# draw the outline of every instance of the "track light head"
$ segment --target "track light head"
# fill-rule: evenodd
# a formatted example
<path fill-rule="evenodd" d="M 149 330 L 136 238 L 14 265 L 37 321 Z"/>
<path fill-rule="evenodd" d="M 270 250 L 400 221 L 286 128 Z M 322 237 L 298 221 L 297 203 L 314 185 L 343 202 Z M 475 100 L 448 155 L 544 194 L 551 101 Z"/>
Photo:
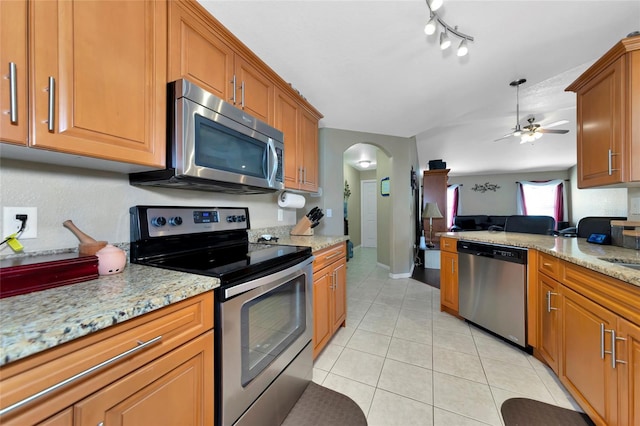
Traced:
<path fill-rule="evenodd" d="M 457 50 L 457 56 L 462 57 L 467 55 L 468 53 L 467 39 L 463 39 L 460 44 Z"/>
<path fill-rule="evenodd" d="M 428 6 L 430 7 L 431 11 L 435 11 L 441 7 L 443 6 L 444 0 L 427 0 Z"/>
<path fill-rule="evenodd" d="M 438 24 L 436 15 L 433 15 L 430 20 L 429 20 L 425 26 L 424 31 L 426 35 L 430 35 L 434 34 L 437 28 L 437 24 Z"/>
<path fill-rule="evenodd" d="M 451 43 L 451 41 L 447 33 L 447 32 L 446 28 L 445 31 L 441 32 L 440 37 L 440 49 L 445 50 L 450 47 Z"/>

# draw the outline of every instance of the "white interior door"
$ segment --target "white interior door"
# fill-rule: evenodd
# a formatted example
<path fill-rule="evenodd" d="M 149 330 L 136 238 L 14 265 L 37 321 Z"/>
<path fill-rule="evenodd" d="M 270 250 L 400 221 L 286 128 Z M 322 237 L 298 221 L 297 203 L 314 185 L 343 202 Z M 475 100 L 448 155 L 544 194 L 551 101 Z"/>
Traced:
<path fill-rule="evenodd" d="M 362 227 L 361 232 L 362 240 L 361 247 L 377 247 L 377 205 L 376 180 L 363 180 L 361 183 L 361 221 Z"/>

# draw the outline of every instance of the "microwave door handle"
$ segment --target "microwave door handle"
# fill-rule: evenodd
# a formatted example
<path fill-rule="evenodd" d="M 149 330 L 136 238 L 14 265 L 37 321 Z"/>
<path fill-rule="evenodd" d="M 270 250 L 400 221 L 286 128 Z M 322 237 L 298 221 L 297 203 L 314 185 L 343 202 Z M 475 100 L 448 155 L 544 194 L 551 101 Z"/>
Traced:
<path fill-rule="evenodd" d="M 268 176 L 268 182 L 270 187 L 273 187 L 275 184 L 276 172 L 277 174 L 278 161 L 277 152 L 274 144 L 273 139 L 269 138 L 268 143 L 268 148 L 271 154 L 271 159 L 272 161 L 270 174 Z M 269 161 L 267 161 L 267 165 L 269 166 Z"/>

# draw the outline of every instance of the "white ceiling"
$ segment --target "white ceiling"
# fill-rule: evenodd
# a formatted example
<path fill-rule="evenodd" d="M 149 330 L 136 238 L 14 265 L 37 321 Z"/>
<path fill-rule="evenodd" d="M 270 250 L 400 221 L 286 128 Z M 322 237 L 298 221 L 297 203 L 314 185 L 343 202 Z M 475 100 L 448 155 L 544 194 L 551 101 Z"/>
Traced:
<path fill-rule="evenodd" d="M 440 32 L 428 37 L 423 31 L 429 13 L 424 0 L 371 1 L 317 0 L 278 1 L 260 0 L 198 0 L 206 9 L 325 115 L 319 126 L 404 137 L 416 137 L 420 167 L 425 170 L 430 159 L 444 159 L 453 176 L 533 171 L 564 170 L 576 164 L 575 94 L 563 92 L 565 88 L 592 63 L 627 34 L 640 29 L 640 1 L 577 1 L 530 0 L 522 1 L 447 0 L 438 12 L 447 24 L 475 38 L 466 57 L 455 56 L 456 37 L 449 51 L 440 51 L 437 39 Z M 567 135 L 547 134 L 534 143 L 520 144 L 516 137 L 494 142 L 513 128 L 516 121 L 516 91 L 508 84 L 521 77 L 528 80 L 520 89 L 520 116 L 522 125 L 531 114 L 543 125 L 562 119 L 571 121 L 558 127 L 571 130 Z M 361 159 L 365 153 L 355 152 L 353 159 Z"/>

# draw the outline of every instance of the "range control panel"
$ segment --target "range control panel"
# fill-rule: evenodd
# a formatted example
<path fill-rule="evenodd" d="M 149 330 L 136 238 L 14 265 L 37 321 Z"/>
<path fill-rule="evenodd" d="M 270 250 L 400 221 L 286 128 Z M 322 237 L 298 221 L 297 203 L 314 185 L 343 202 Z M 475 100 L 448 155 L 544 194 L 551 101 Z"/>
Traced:
<path fill-rule="evenodd" d="M 137 206 L 130 209 L 132 219 L 131 224 L 132 235 L 139 239 L 147 237 L 160 237 L 187 234 L 191 234 L 237 230 L 249 230 L 249 217 L 248 208 L 238 207 L 171 207 L 149 206 Z"/>

